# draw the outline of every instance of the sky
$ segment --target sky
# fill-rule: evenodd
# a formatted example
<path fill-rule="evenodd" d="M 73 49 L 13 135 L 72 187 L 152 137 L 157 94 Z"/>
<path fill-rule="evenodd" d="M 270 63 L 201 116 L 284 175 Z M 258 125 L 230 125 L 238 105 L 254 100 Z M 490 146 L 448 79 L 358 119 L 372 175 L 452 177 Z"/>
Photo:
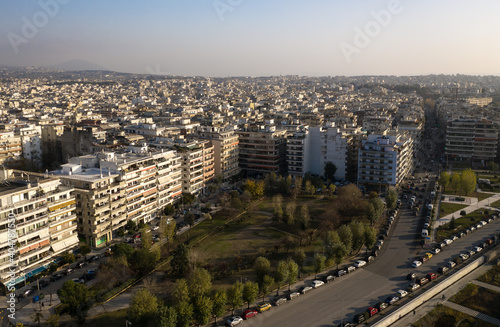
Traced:
<path fill-rule="evenodd" d="M 220 77 L 235 76 L 303 75 L 316 76 L 461 74 L 486 75 L 500 75 L 498 60 L 500 52 L 500 1 L 496 0 L 355 0 L 142 0 L 49 0 L 25 1 L 0 0 L 0 66 L 50 66 L 77 59 L 93 63 L 109 70 L 137 73 Z"/>

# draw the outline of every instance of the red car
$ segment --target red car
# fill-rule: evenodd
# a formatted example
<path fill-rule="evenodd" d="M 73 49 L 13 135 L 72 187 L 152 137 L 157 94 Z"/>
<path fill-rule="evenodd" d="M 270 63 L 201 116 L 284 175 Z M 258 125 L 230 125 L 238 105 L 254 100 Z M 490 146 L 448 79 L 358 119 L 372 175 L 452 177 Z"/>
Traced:
<path fill-rule="evenodd" d="M 367 310 L 368 313 L 370 317 L 371 317 L 376 314 L 378 313 L 378 309 L 373 307 L 369 307 Z"/>
<path fill-rule="evenodd" d="M 253 317 L 259 313 L 255 310 L 250 310 L 252 309 L 244 311 L 243 316 L 242 314 L 243 319 L 247 320 L 248 319 L 252 317 Z"/>
<path fill-rule="evenodd" d="M 433 280 L 437 278 L 437 274 L 432 272 L 430 273 L 428 273 L 427 276 L 426 276 L 429 281 Z"/>

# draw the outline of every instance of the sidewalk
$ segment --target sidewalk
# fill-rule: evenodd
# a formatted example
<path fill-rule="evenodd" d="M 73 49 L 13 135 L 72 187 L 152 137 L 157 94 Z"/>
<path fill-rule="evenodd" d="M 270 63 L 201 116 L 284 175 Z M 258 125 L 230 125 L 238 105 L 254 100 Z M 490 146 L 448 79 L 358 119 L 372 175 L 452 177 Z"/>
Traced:
<path fill-rule="evenodd" d="M 491 193 L 494 194 L 494 195 L 488 198 L 483 200 L 457 211 L 443 217 L 435 221 L 433 227 L 434 229 L 438 227 L 451 221 L 452 217 L 457 218 L 461 217 L 460 212 L 465 211 L 467 215 L 468 214 L 472 212 L 481 208 L 485 207 L 489 209 L 497 209 L 489 207 L 490 204 L 498 200 L 500 200 L 500 194 L 496 193 Z M 485 193 L 489 193 L 491 192 L 483 192 Z"/>

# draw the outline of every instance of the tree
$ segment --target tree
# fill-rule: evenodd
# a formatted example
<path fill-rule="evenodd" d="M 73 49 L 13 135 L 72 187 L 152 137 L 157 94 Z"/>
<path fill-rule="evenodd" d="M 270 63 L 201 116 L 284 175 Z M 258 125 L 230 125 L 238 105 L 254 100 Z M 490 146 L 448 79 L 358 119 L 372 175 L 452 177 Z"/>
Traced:
<path fill-rule="evenodd" d="M 79 250 L 81 255 L 85 256 L 91 252 L 90 246 L 85 243 L 81 243 L 79 246 Z"/>
<path fill-rule="evenodd" d="M 476 175 L 470 168 L 463 171 L 462 172 L 460 178 L 461 176 L 461 188 L 464 192 L 466 196 L 473 192 L 476 188 Z"/>
<path fill-rule="evenodd" d="M 325 268 L 326 261 L 326 257 L 323 255 L 319 253 L 317 253 L 314 257 L 314 266 L 315 278 L 317 278 L 317 274 L 324 270 Z"/>
<path fill-rule="evenodd" d="M 298 264 L 299 268 L 299 272 L 302 270 L 304 262 L 306 258 L 306 255 L 303 249 L 296 249 L 294 253 L 295 262 Z"/>
<path fill-rule="evenodd" d="M 338 229 L 337 232 L 342 242 L 345 246 L 349 254 L 352 252 L 353 244 L 353 238 L 352 231 L 349 227 L 345 225 L 341 225 Z"/>
<path fill-rule="evenodd" d="M 248 305 L 248 310 L 251 303 L 255 302 L 256 299 L 259 293 L 259 287 L 257 283 L 251 281 L 247 281 L 244 285 L 243 290 L 243 299 Z"/>
<path fill-rule="evenodd" d="M 262 280 L 259 284 L 259 290 L 262 295 L 263 300 L 264 300 L 264 296 L 269 292 L 271 287 L 274 282 L 274 279 L 269 275 L 265 275 Z"/>
<path fill-rule="evenodd" d="M 379 218 L 379 217 L 375 208 L 372 203 L 368 203 L 367 210 L 367 216 L 369 220 L 371 225 L 374 226 L 378 220 Z"/>
<path fill-rule="evenodd" d="M 452 215 L 452 217 L 449 224 L 449 228 L 452 230 L 454 230 L 456 227 L 456 221 L 454 217 Z"/>
<path fill-rule="evenodd" d="M 151 323 L 155 317 L 158 309 L 158 301 L 156 297 L 147 289 L 141 289 L 134 295 L 131 301 L 128 311 L 128 315 L 134 325 L 142 326 L 146 326 Z"/>
<path fill-rule="evenodd" d="M 101 264 L 100 270 L 97 276 L 97 285 L 103 288 L 108 289 L 115 287 L 124 282 L 128 280 L 133 274 L 133 273 L 129 266 L 127 259 L 125 255 L 121 255 L 118 257 L 113 257 L 108 260 L 105 264 Z"/>
<path fill-rule="evenodd" d="M 202 268 L 195 268 L 190 274 L 187 281 L 188 283 L 189 293 L 192 299 L 198 298 L 202 296 L 207 296 L 211 289 L 212 284 L 211 277 L 210 273 L 206 270 Z"/>
<path fill-rule="evenodd" d="M 190 327 L 193 319 L 193 305 L 186 301 L 182 302 L 181 302 L 176 305 L 177 317 L 177 327 Z"/>
<path fill-rule="evenodd" d="M 182 193 L 182 202 L 183 204 L 188 206 L 194 202 L 196 198 L 194 194 L 188 193 Z"/>
<path fill-rule="evenodd" d="M 41 321 L 44 316 L 43 315 L 40 311 L 35 311 L 33 318 L 33 322 L 38 324 L 39 327 L 41 322 Z"/>
<path fill-rule="evenodd" d="M 240 307 L 243 303 L 243 285 L 240 281 L 236 281 L 228 291 L 227 294 L 228 301 L 232 306 L 232 313 L 234 316 L 234 311 L 236 307 Z"/>
<path fill-rule="evenodd" d="M 243 184 L 243 189 L 249 191 L 252 195 L 254 198 L 258 198 L 262 197 L 264 193 L 264 189 L 265 185 L 264 181 L 255 181 L 247 179 Z"/>
<path fill-rule="evenodd" d="M 195 215 L 191 212 L 187 212 L 184 216 L 184 220 L 191 228 L 195 223 L 196 218 Z"/>
<path fill-rule="evenodd" d="M 59 327 L 60 325 L 59 319 L 59 315 L 57 314 L 53 314 L 49 316 L 47 320 L 47 323 L 49 327 Z"/>
<path fill-rule="evenodd" d="M 291 225 L 293 224 L 295 220 L 295 216 L 296 206 L 295 202 L 290 202 L 286 205 L 285 212 L 285 220 L 287 224 Z"/>
<path fill-rule="evenodd" d="M 499 165 L 496 163 L 492 161 L 488 162 L 487 166 L 488 170 L 493 171 L 498 171 L 499 169 Z"/>
<path fill-rule="evenodd" d="M 151 247 L 152 239 L 151 230 L 147 227 L 141 229 L 141 248 L 149 250 Z"/>
<path fill-rule="evenodd" d="M 126 229 L 130 231 L 135 231 L 137 227 L 137 226 L 136 222 L 132 220 L 128 220 L 126 225 L 125 226 Z"/>
<path fill-rule="evenodd" d="M 284 261 L 279 261 L 276 271 L 276 277 L 275 279 L 278 284 L 278 287 L 277 294 L 279 294 L 279 290 L 282 284 L 287 281 L 288 275 L 288 270 L 287 263 Z"/>
<path fill-rule="evenodd" d="M 337 169 L 336 165 L 329 161 L 325 163 L 324 170 L 324 175 L 326 180 L 330 180 L 331 181 L 335 180 L 335 174 L 337 170 Z"/>
<path fill-rule="evenodd" d="M 226 311 L 227 295 L 226 291 L 222 289 L 215 292 L 215 293 L 212 300 L 212 313 L 215 318 L 215 323 L 217 322 L 217 318 L 219 317 L 223 317 Z"/>
<path fill-rule="evenodd" d="M 283 217 L 282 201 L 282 197 L 280 194 L 273 196 L 273 202 L 274 210 L 273 217 L 275 221 L 280 222 L 282 221 Z"/>
<path fill-rule="evenodd" d="M 175 211 L 175 209 L 173 205 L 169 204 L 167 205 L 166 205 L 163 211 L 164 215 L 173 215 Z"/>
<path fill-rule="evenodd" d="M 365 237 L 364 233 L 365 231 L 364 227 L 362 223 L 358 221 L 352 221 L 349 225 L 350 230 L 351 228 L 352 234 L 352 241 L 353 239 L 352 245 L 353 251 L 357 251 L 362 247 L 364 243 Z"/>
<path fill-rule="evenodd" d="M 68 313 L 74 318 L 78 320 L 83 322 L 85 319 L 86 313 L 89 308 L 89 300 L 90 298 L 87 287 L 81 284 L 77 284 L 71 280 L 64 283 L 62 288 L 57 291 L 61 303 L 68 305 Z"/>
<path fill-rule="evenodd" d="M 165 217 L 162 217 L 160 221 L 159 228 L 160 235 L 162 238 L 166 238 L 169 243 L 174 237 L 176 233 L 176 223 L 174 219 L 170 219 L 170 220 Z"/>
<path fill-rule="evenodd" d="M 459 174 L 454 172 L 451 178 L 450 187 L 454 190 L 455 194 L 460 190 L 461 184 L 461 179 Z"/>
<path fill-rule="evenodd" d="M 377 233 L 374 228 L 371 227 L 367 225 L 364 225 L 364 242 L 367 248 L 367 249 L 372 247 L 375 243 L 377 239 Z"/>
<path fill-rule="evenodd" d="M 340 237 L 336 231 L 327 231 L 323 236 L 323 245 L 327 253 L 329 259 L 333 258 L 336 244 L 342 243 L 341 242 Z"/>
<path fill-rule="evenodd" d="M 303 230 L 307 229 L 308 225 L 309 227 L 310 218 L 308 206 L 305 204 L 300 207 L 298 221 L 300 228 Z"/>
<path fill-rule="evenodd" d="M 289 292 L 291 288 L 291 284 L 297 281 L 299 269 L 297 263 L 290 258 L 288 258 L 286 262 L 287 266 L 287 270 L 288 270 L 287 274 L 287 278 L 286 282 L 288 283 L 289 287 Z"/>
<path fill-rule="evenodd" d="M 121 256 L 123 256 L 127 258 L 131 258 L 130 257 L 134 251 L 134 248 L 128 244 L 126 243 L 118 243 L 116 244 L 115 244 L 111 247 L 113 255 L 113 257 L 117 258 Z"/>
<path fill-rule="evenodd" d="M 189 255 L 188 250 L 185 244 L 180 244 L 174 252 L 173 255 L 171 262 L 171 269 L 174 274 L 180 276 L 186 276 L 189 270 Z"/>
<path fill-rule="evenodd" d="M 70 264 L 75 262 L 75 257 L 73 253 L 69 252 L 65 252 L 63 255 L 63 262 L 67 264 Z"/>
<path fill-rule="evenodd" d="M 159 306 L 156 316 L 156 326 L 159 327 L 176 327 L 177 325 L 177 311 L 172 307 L 165 306 L 161 306 L 160 308 Z"/>
<path fill-rule="evenodd" d="M 328 188 L 330 196 L 331 196 L 335 193 L 336 189 L 336 185 L 332 183 L 331 183 Z"/>
<path fill-rule="evenodd" d="M 270 262 L 267 258 L 263 257 L 258 257 L 255 261 L 253 265 L 253 268 L 255 273 L 257 277 L 257 281 L 259 282 L 263 280 L 264 276 L 269 275 L 271 270 L 271 264 Z"/>
<path fill-rule="evenodd" d="M 342 243 L 337 243 L 339 244 L 336 244 L 333 251 L 334 255 L 334 261 L 337 266 L 337 270 L 339 265 L 348 254 L 349 252 L 346 246 Z"/>
<path fill-rule="evenodd" d="M 172 298 L 174 303 L 188 302 L 189 300 L 189 290 L 187 281 L 185 279 L 181 278 L 176 281 L 172 293 Z"/>
<path fill-rule="evenodd" d="M 194 301 L 194 318 L 197 323 L 201 326 L 202 325 L 206 325 L 209 321 L 211 315 L 212 309 L 212 304 L 211 299 L 206 296 L 202 295 L 197 297 Z"/>
<path fill-rule="evenodd" d="M 295 182 L 293 187 L 291 189 L 290 193 L 293 199 L 295 201 L 300 194 L 302 189 L 302 177 L 299 176 L 295 178 Z"/>
<path fill-rule="evenodd" d="M 156 264 L 159 259 L 160 255 L 158 251 L 150 251 L 147 249 L 141 249 L 133 252 L 129 259 L 129 263 L 132 270 L 138 275 L 143 276 L 150 272 L 155 268 Z"/>
<path fill-rule="evenodd" d="M 444 193 L 445 189 L 448 187 L 451 178 L 449 173 L 445 171 L 442 171 L 439 178 L 439 183 L 441 186 Z"/>
<path fill-rule="evenodd" d="M 393 209 L 395 208 L 398 196 L 396 189 L 393 187 L 389 187 L 388 192 L 387 190 L 386 198 L 385 198 L 388 209 Z"/>

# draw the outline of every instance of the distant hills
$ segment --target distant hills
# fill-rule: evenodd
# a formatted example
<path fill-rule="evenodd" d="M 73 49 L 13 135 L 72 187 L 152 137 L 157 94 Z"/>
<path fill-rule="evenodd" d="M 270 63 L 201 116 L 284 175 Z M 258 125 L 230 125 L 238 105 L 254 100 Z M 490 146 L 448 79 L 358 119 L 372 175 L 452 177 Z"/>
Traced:
<path fill-rule="evenodd" d="M 83 60 L 79 59 L 74 59 L 62 63 L 50 66 L 47 66 L 47 68 L 58 70 L 75 71 L 97 70 L 102 71 L 107 71 L 109 70 L 97 64 Z"/>

